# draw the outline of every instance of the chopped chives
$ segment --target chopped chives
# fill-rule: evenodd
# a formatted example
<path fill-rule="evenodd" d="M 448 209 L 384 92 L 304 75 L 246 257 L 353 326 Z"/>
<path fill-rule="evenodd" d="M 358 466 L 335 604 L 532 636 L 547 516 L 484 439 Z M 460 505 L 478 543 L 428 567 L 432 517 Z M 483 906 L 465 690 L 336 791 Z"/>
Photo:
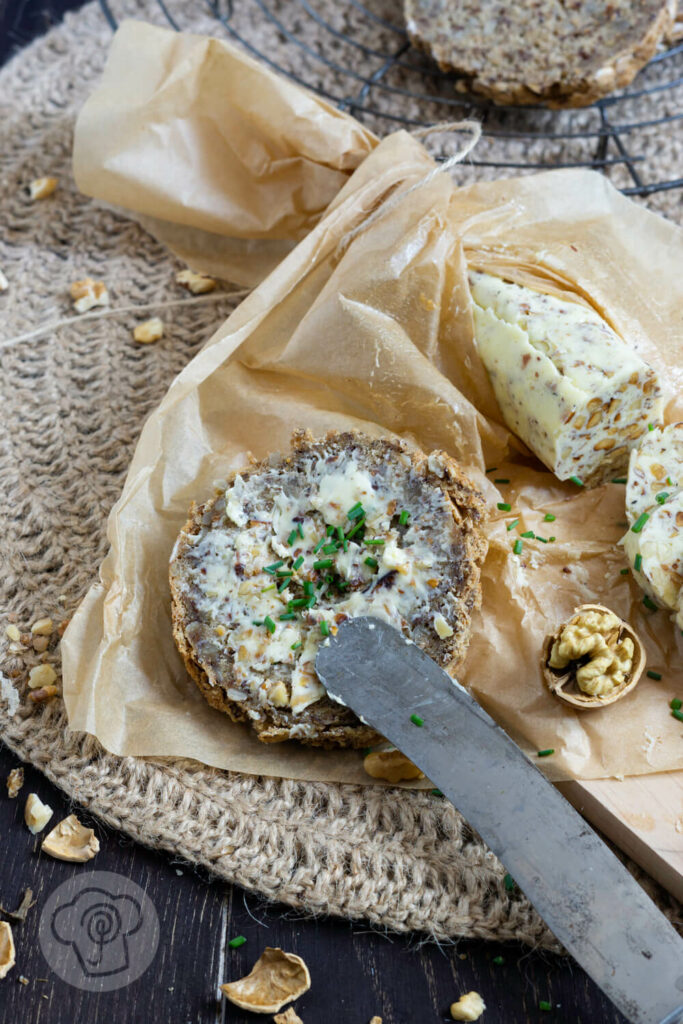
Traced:
<path fill-rule="evenodd" d="M 290 646 L 290 650 L 296 650 L 302 646 L 302 641 L 298 641 Z"/>
<path fill-rule="evenodd" d="M 288 578 L 281 582 L 277 588 L 278 593 L 281 594 L 286 590 L 290 583 L 290 579 Z"/>
<path fill-rule="evenodd" d="M 552 1011 L 552 1004 L 545 1000 L 539 1000 L 539 1009 L 543 1011 Z"/>
<path fill-rule="evenodd" d="M 283 613 L 278 616 L 279 621 L 286 621 L 293 620 L 296 618 L 296 614 L 294 611 L 288 612 Z"/>
<path fill-rule="evenodd" d="M 288 602 L 288 608 L 295 608 L 304 607 L 307 603 L 307 598 L 296 598 Z"/>
<path fill-rule="evenodd" d="M 263 623 L 271 634 L 275 632 L 276 628 L 276 624 L 275 623 L 270 616 L 266 616 L 263 621 Z"/>
<path fill-rule="evenodd" d="M 298 523 L 297 526 L 297 530 L 301 539 L 304 539 L 303 523 Z"/>
<path fill-rule="evenodd" d="M 671 495 L 667 492 L 659 492 L 655 497 L 656 502 L 663 505 L 670 496 Z"/>
<path fill-rule="evenodd" d="M 293 529 L 289 535 L 286 542 L 288 546 L 292 546 L 298 536 L 298 533 L 297 529 Z"/>
<path fill-rule="evenodd" d="M 293 565 L 293 569 L 296 570 L 300 569 L 303 564 L 304 560 L 304 556 L 300 556 L 294 561 Z"/>
<path fill-rule="evenodd" d="M 583 482 L 578 476 L 574 475 L 569 478 L 570 482 L 574 483 L 577 486 L 582 487 L 584 486 Z"/>
<path fill-rule="evenodd" d="M 277 570 L 275 575 L 278 577 L 290 577 L 294 574 L 292 570 Z"/>
<path fill-rule="evenodd" d="M 533 531 L 529 530 L 522 533 L 520 537 L 527 539 L 534 539 L 535 535 Z"/>
<path fill-rule="evenodd" d="M 264 568 L 264 572 L 273 575 L 275 574 L 276 570 L 284 564 L 284 560 L 280 560 Z"/>
<path fill-rule="evenodd" d="M 304 592 L 307 596 L 311 596 L 313 594 L 314 586 L 313 582 L 309 580 L 306 580 L 303 585 Z"/>
<path fill-rule="evenodd" d="M 261 589 L 261 593 L 264 593 L 273 589 L 276 589 L 276 584 L 274 583 L 270 585 Z"/>
<path fill-rule="evenodd" d="M 636 521 L 631 528 L 631 532 L 640 533 L 645 525 L 649 518 L 649 513 L 643 512 Z"/>
<path fill-rule="evenodd" d="M 306 608 L 312 608 L 316 604 L 317 600 L 316 595 L 312 594 L 308 598 L 306 602 Z"/>
<path fill-rule="evenodd" d="M 617 484 L 626 484 L 627 482 L 627 478 L 625 477 L 618 477 L 612 479 L 612 483 Z"/>
<path fill-rule="evenodd" d="M 500 955 L 499 955 L 492 958 L 492 963 L 498 966 L 503 965 L 505 961 L 504 962 L 504 957 Z"/>
<path fill-rule="evenodd" d="M 521 555 L 523 548 L 523 542 L 521 539 L 517 539 L 513 546 L 513 553 L 517 555 Z"/>
<path fill-rule="evenodd" d="M 404 508 L 399 515 L 399 525 L 406 525 L 410 516 L 410 512 Z"/>
<path fill-rule="evenodd" d="M 239 935 L 230 940 L 228 943 L 229 948 L 233 949 L 237 949 L 245 944 L 247 940 L 243 935 Z"/>
<path fill-rule="evenodd" d="M 338 588 L 338 589 L 343 590 L 349 587 L 349 581 L 340 581 L 336 584 Z"/>
<path fill-rule="evenodd" d="M 683 701 L 678 698 L 673 698 L 669 705 L 672 710 L 680 710 L 683 706 Z"/>
<path fill-rule="evenodd" d="M 507 892 L 511 892 L 515 889 L 515 884 L 514 880 L 510 874 L 506 873 L 504 877 L 504 887 Z"/>
<path fill-rule="evenodd" d="M 683 711 L 674 708 L 671 712 L 672 717 L 682 722 L 683 722 Z"/>
<path fill-rule="evenodd" d="M 556 541 L 556 537 L 553 535 L 552 535 L 548 538 L 549 542 L 554 542 Z"/>
<path fill-rule="evenodd" d="M 653 423 L 648 423 L 648 431 L 653 431 L 655 428 L 655 424 Z"/>
<path fill-rule="evenodd" d="M 555 753 L 554 748 L 548 748 L 537 752 L 537 757 L 545 757 L 550 756 Z"/>
<path fill-rule="evenodd" d="M 346 541 L 350 540 L 365 524 L 365 518 L 363 518 L 358 520 L 354 526 L 349 532 L 346 536 Z"/>
<path fill-rule="evenodd" d="M 673 486 L 673 482 L 670 477 L 667 476 L 666 481 L 667 485 L 669 486 Z"/>
<path fill-rule="evenodd" d="M 313 549 L 313 554 L 317 554 L 325 543 L 326 538 L 324 535 L 317 543 Z"/>
<path fill-rule="evenodd" d="M 649 610 L 653 611 L 657 611 L 658 607 L 651 599 L 647 594 L 643 598 L 643 603 Z"/>
<path fill-rule="evenodd" d="M 422 727 L 424 723 L 423 719 L 419 716 L 414 713 L 410 715 L 410 720 L 415 726 Z"/>
<path fill-rule="evenodd" d="M 370 556 L 369 556 L 364 559 L 364 564 L 365 564 L 374 569 L 378 569 L 378 564 L 377 560 Z"/>
<path fill-rule="evenodd" d="M 333 553 L 337 551 L 338 545 L 336 541 L 333 541 L 332 543 L 324 545 L 322 549 L 323 553 L 330 554 L 328 553 Z"/>
<path fill-rule="evenodd" d="M 331 567 L 334 563 L 334 559 L 328 558 L 326 559 L 318 560 L 313 563 L 313 569 L 323 569 Z"/>
<path fill-rule="evenodd" d="M 336 529 L 337 536 L 340 543 L 343 543 L 345 538 L 344 533 L 343 527 L 341 526 L 337 526 Z"/>
<path fill-rule="evenodd" d="M 650 678 L 659 681 L 662 679 L 662 675 L 654 670 L 647 670 L 646 675 Z"/>
<path fill-rule="evenodd" d="M 514 529 L 519 523 L 519 519 L 516 519 L 509 524 L 508 524 L 506 528 L 508 532 Z"/>
<path fill-rule="evenodd" d="M 431 795 L 438 797 L 442 797 L 444 796 L 443 792 L 439 789 L 436 788 L 431 790 Z"/>
<path fill-rule="evenodd" d="M 509 484 L 510 480 L 507 478 L 496 478 L 493 483 L 500 484 Z"/>
<path fill-rule="evenodd" d="M 326 527 L 326 532 L 327 536 L 331 536 L 333 535 L 335 531 L 335 527 L 331 525 L 328 524 Z"/>
<path fill-rule="evenodd" d="M 634 562 L 634 568 L 636 571 L 640 571 L 642 564 L 642 554 L 638 553 L 635 557 Z"/>
<path fill-rule="evenodd" d="M 556 516 L 550 513 L 546 513 L 544 517 L 544 521 L 547 522 L 552 522 L 556 520 Z"/>
<path fill-rule="evenodd" d="M 537 540 L 542 543 L 548 543 L 548 539 L 540 536 L 541 535 L 536 535 L 536 540 Z"/>
<path fill-rule="evenodd" d="M 330 636 L 330 628 L 329 623 L 325 620 L 320 621 L 320 631 L 323 636 Z"/>
<path fill-rule="evenodd" d="M 506 502 L 498 502 L 497 505 L 498 510 L 505 511 L 511 511 L 511 504 Z"/>
<path fill-rule="evenodd" d="M 372 538 L 364 540 L 366 545 L 377 546 L 385 544 L 385 540 L 380 538 Z"/>
<path fill-rule="evenodd" d="M 351 508 L 347 513 L 347 518 L 352 519 L 357 519 L 365 514 L 361 503 L 359 502 Z"/>
<path fill-rule="evenodd" d="M 497 467 L 493 467 L 485 470 L 485 472 L 486 474 L 494 472 L 497 470 Z"/>
<path fill-rule="evenodd" d="M 259 626 L 263 625 L 263 620 L 252 620 L 252 624 L 256 626 Z"/>
<path fill-rule="evenodd" d="M 629 569 L 627 568 L 623 568 L 620 572 L 621 575 L 628 575 L 629 571 Z"/>

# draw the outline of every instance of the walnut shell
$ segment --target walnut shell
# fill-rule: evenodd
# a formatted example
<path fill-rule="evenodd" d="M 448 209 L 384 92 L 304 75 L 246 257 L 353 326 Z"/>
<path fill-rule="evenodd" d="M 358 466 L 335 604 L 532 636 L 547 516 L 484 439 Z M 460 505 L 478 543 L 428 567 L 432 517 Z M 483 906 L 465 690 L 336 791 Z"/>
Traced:
<path fill-rule="evenodd" d="M 620 624 L 619 640 L 628 636 L 633 642 L 634 650 L 632 667 L 625 681 L 606 696 L 597 696 L 582 692 L 576 680 L 576 669 L 579 662 L 571 662 L 565 669 L 551 669 L 548 664 L 553 645 L 567 625 L 582 613 L 592 611 L 615 613 L 605 606 L 594 604 L 585 604 L 576 608 L 570 618 L 559 625 L 555 632 L 545 638 L 542 651 L 542 672 L 544 681 L 551 693 L 564 702 L 578 709 L 585 709 L 603 707 L 621 699 L 634 689 L 644 671 L 646 660 L 644 645 L 637 634 L 629 624 L 618 616 Z"/>

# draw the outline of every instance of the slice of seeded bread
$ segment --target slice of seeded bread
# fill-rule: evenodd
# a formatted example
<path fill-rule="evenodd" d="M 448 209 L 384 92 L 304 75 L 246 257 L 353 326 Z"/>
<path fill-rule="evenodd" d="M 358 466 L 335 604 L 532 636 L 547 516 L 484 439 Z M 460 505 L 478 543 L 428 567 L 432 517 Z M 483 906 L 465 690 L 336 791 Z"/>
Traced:
<path fill-rule="evenodd" d="M 463 658 L 469 641 L 471 612 L 480 603 L 480 568 L 487 548 L 480 529 L 484 516 L 484 500 L 453 460 L 443 453 L 424 454 L 399 441 L 369 438 L 357 433 L 333 433 L 316 442 L 309 433 L 296 433 L 290 454 L 271 456 L 235 476 L 227 488 L 199 507 L 194 505 L 175 545 L 170 567 L 174 639 L 187 668 L 206 700 L 238 722 L 248 722 L 263 743 L 294 739 L 317 747 L 368 746 L 379 738 L 348 709 L 328 698 L 313 671 L 316 649 L 340 622 L 353 615 L 377 614 L 393 624 L 443 666 L 452 669 Z"/>
<path fill-rule="evenodd" d="M 672 28 L 676 13 L 676 0 L 568 0 L 535 0 L 523 3 L 495 0 L 404 0 L 407 29 L 414 44 L 429 52 L 443 70 L 454 71 L 464 77 L 458 85 L 503 104 L 545 103 L 552 107 L 581 107 L 629 84 L 656 51 L 658 43 Z"/>

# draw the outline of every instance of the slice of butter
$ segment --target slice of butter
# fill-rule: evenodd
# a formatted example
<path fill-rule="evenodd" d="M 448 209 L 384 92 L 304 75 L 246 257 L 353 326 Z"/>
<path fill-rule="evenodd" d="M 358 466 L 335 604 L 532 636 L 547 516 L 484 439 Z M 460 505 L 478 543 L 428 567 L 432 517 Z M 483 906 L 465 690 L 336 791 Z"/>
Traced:
<path fill-rule="evenodd" d="M 476 344 L 492 384 L 505 423 L 561 481 L 576 476 L 591 487 L 604 482 L 627 464 L 629 451 L 652 423 L 661 419 L 662 396 L 656 374 L 595 311 L 581 304 L 558 299 L 477 271 L 469 271 Z"/>
<path fill-rule="evenodd" d="M 642 513 L 648 511 L 664 495 L 672 496 L 677 490 L 683 488 L 683 421 L 662 427 L 658 426 L 645 434 L 637 448 L 631 452 L 626 493 L 626 513 L 631 526 Z"/>
<path fill-rule="evenodd" d="M 648 517 L 639 532 L 628 531 L 622 541 L 636 580 L 645 593 L 658 605 L 670 611 L 678 627 L 683 630 L 683 490 L 679 490 L 663 504 L 651 506 L 646 513 Z"/>

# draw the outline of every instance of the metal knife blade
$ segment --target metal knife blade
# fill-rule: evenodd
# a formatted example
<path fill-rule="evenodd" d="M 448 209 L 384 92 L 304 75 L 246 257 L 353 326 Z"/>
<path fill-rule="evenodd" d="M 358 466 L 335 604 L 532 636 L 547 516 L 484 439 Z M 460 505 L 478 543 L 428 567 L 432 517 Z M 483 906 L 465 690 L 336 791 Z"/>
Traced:
<path fill-rule="evenodd" d="M 385 622 L 370 618 L 354 618 L 342 623 L 336 635 L 319 648 L 315 668 L 328 693 L 350 707 L 412 760 L 448 797 L 508 869 L 553 932 L 632 1024 L 673 1024 L 683 1020 L 683 940 L 591 828 L 471 696 L 418 647 Z M 424 720 L 421 728 L 410 721 L 413 714 Z"/>

